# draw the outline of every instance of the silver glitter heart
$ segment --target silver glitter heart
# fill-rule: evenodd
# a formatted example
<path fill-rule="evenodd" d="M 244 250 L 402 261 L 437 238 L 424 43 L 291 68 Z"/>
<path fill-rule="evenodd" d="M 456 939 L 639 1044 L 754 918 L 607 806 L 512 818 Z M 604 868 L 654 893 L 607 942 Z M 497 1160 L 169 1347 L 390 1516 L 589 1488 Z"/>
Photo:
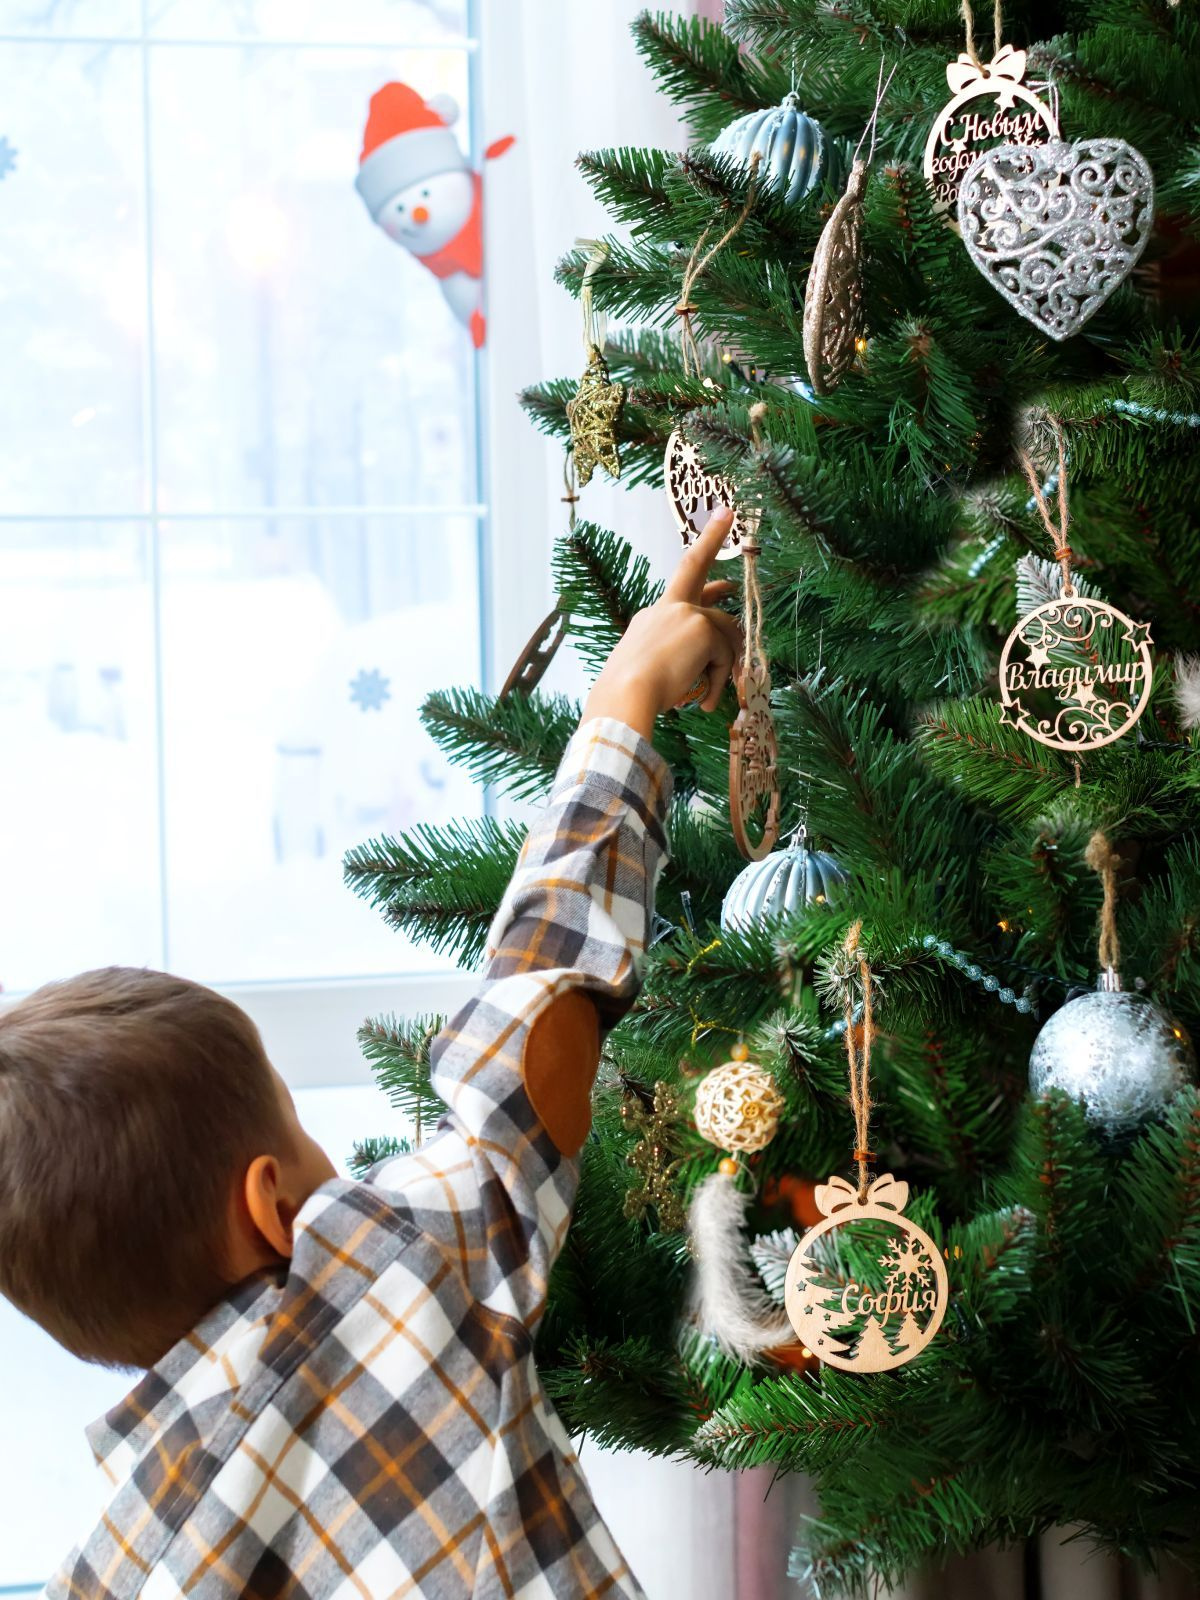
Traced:
<path fill-rule="evenodd" d="M 958 195 L 958 218 L 964 243 L 974 263 L 997 291 L 1025 317 L 1057 341 L 1075 334 L 1131 271 L 1148 241 L 1154 218 L 1154 180 L 1148 164 L 1139 152 L 1121 140 L 1099 138 L 1072 142 L 996 146 L 980 155 L 965 172 Z"/>

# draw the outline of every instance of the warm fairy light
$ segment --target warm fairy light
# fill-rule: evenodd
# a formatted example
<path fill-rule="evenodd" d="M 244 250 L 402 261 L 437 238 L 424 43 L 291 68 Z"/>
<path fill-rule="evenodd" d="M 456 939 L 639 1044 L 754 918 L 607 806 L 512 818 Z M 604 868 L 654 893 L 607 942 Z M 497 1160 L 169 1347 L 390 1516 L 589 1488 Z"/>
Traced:
<path fill-rule="evenodd" d="M 868 347 L 868 341 L 866 337 L 861 336 L 855 339 L 855 346 L 856 350 L 860 355 L 865 353 Z"/>
<path fill-rule="evenodd" d="M 998 924 L 999 930 L 1006 932 L 1010 931 L 1011 923 L 1005 919 L 1001 919 Z"/>

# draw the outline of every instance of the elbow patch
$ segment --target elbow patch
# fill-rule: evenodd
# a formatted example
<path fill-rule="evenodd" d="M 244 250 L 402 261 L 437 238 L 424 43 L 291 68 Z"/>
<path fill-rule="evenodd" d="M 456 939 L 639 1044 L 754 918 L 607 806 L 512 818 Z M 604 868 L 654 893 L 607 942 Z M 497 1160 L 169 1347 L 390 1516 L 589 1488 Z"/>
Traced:
<path fill-rule="evenodd" d="M 526 1091 L 535 1111 L 557 1148 L 566 1156 L 575 1156 L 585 1141 L 591 1122 L 590 1095 L 600 1056 L 599 1022 L 595 1006 L 584 992 L 572 989 L 553 999 L 532 1024 L 525 1044 L 522 1065 Z"/>

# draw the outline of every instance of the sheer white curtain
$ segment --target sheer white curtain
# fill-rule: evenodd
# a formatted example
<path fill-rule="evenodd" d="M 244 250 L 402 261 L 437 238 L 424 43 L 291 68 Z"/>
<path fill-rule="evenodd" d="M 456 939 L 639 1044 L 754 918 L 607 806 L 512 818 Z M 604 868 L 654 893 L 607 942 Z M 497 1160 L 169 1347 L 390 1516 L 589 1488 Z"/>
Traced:
<path fill-rule="evenodd" d="M 549 562 L 553 542 L 565 527 L 567 509 L 562 503 L 562 449 L 529 426 L 514 426 L 517 388 L 543 379 L 580 373 L 584 360 L 579 307 L 553 280 L 554 264 L 576 239 L 612 231 L 610 221 L 574 166 L 580 150 L 620 145 L 683 146 L 683 136 L 668 100 L 658 94 L 632 43 L 628 27 L 641 6 L 634 0 L 585 5 L 554 0 L 482 0 L 481 31 L 485 141 L 514 132 L 518 144 L 488 173 L 488 427 L 493 527 L 491 682 L 494 687 L 555 598 Z M 585 1444 L 582 1460 L 603 1512 L 651 1600 L 730 1600 L 737 1588 L 733 1479 L 642 1456 L 611 1455 Z M 621 532 L 665 573 L 677 550 L 677 537 L 656 491 L 627 491 L 598 473 L 582 494 L 579 515 Z M 583 682 L 577 668 L 560 656 L 546 685 L 575 692 Z"/>

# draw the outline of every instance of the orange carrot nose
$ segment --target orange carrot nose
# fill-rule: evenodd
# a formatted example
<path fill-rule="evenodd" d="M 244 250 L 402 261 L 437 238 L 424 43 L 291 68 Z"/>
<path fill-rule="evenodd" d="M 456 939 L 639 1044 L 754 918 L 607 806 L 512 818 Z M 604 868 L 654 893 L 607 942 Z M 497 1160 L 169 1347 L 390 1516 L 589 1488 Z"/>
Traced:
<path fill-rule="evenodd" d="M 418 205 L 413 208 L 412 215 L 413 221 L 421 226 L 429 221 L 429 212 L 427 208 L 422 205 Z"/>

